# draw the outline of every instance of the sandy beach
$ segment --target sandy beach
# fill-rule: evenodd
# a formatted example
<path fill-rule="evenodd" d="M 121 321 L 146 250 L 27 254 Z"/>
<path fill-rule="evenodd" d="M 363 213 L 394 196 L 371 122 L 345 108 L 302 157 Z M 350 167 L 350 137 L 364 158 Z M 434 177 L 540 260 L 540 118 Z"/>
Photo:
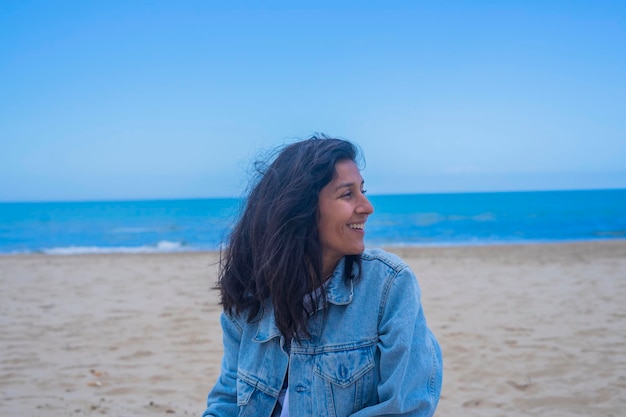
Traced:
<path fill-rule="evenodd" d="M 102 415 L 121 416 L 200 415 L 204 409 L 205 398 L 218 374 L 222 350 L 217 293 L 210 288 L 215 284 L 217 253 L 182 253 L 172 254 L 51 256 L 47 255 L 0 256 L 0 416 L 63 416 Z M 444 360 L 444 385 L 437 416 L 622 416 L 626 405 L 626 241 L 617 240 L 588 243 L 440 248 L 390 248 L 406 260 L 419 277 L 428 322 L 442 345 Z"/>

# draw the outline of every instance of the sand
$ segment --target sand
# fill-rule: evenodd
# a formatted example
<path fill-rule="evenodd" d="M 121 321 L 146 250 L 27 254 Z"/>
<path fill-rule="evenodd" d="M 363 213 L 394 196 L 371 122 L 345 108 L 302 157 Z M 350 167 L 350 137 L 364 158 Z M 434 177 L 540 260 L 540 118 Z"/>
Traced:
<path fill-rule="evenodd" d="M 217 376 L 222 352 L 217 295 L 212 289 L 216 273 L 216 253 L 54 256 L 46 255 L 0 256 L 0 416 L 58 416 L 109 415 L 114 416 L 201 415 L 207 393 Z M 622 416 L 626 408 L 626 240 L 589 243 L 442 248 L 392 248 L 408 262 L 419 277 L 428 322 L 442 344 L 444 358 L 444 385 L 437 416 Z"/>

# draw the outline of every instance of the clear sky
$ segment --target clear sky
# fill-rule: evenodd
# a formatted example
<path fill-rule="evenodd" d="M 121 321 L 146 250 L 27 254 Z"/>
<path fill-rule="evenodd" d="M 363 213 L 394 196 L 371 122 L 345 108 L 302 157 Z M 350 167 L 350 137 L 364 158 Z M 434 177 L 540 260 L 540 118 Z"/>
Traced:
<path fill-rule="evenodd" d="M 0 201 L 27 201 L 211 197 L 240 195 L 245 187 L 252 161 L 266 150 L 320 132 L 351 140 L 362 146 L 367 164 L 363 174 L 372 194 L 596 188 L 626 188 L 626 1 L 413 1 L 303 1 L 244 2 L 240 1 L 1 1 L 0 6 Z"/>

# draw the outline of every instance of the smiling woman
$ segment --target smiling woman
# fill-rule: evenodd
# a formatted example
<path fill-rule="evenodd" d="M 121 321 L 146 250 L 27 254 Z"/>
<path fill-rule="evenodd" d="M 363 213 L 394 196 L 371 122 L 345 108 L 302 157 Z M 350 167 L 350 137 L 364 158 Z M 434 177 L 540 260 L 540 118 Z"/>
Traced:
<path fill-rule="evenodd" d="M 243 212 L 222 255 L 219 284 L 224 309 L 221 319 L 224 347 L 221 374 L 209 395 L 204 416 L 292 416 L 430 416 L 435 412 L 441 389 L 442 363 L 440 346 L 427 326 L 420 300 L 420 290 L 414 274 L 400 258 L 379 249 L 364 250 L 365 225 L 374 208 L 365 195 L 364 182 L 357 165 L 357 150 L 351 142 L 324 137 L 313 137 L 284 147 L 260 175 L 248 198 Z"/>
<path fill-rule="evenodd" d="M 322 247 L 323 267 L 323 276 L 329 276 L 341 258 L 347 255 L 357 255 L 364 251 L 364 227 L 368 216 L 373 213 L 373 207 L 365 195 L 364 182 L 356 165 L 352 160 L 343 160 L 336 163 L 335 168 L 335 175 L 332 181 L 319 192 L 319 211 L 318 230 L 320 242 Z"/>

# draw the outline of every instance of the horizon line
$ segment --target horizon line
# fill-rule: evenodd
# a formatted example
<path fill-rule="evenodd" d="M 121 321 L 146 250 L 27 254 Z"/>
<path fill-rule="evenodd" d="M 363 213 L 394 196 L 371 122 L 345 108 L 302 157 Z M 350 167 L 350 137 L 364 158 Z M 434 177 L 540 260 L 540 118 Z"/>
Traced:
<path fill-rule="evenodd" d="M 244 200 L 247 196 L 243 195 L 241 196 L 221 196 L 189 197 L 156 197 L 134 198 L 105 198 L 83 199 L 60 199 L 40 200 L 36 199 L 30 200 L 4 200 L 0 199 L 0 204 L 35 204 L 58 203 L 104 203 L 127 202 L 147 202 L 170 201 L 214 200 Z M 614 191 L 626 191 L 626 187 L 599 187 L 595 188 L 566 188 L 544 189 L 510 190 L 493 190 L 471 191 L 435 191 L 413 192 L 399 192 L 368 194 L 369 197 L 390 196 L 421 195 L 467 194 L 500 194 L 515 193 L 570 192 Z"/>

